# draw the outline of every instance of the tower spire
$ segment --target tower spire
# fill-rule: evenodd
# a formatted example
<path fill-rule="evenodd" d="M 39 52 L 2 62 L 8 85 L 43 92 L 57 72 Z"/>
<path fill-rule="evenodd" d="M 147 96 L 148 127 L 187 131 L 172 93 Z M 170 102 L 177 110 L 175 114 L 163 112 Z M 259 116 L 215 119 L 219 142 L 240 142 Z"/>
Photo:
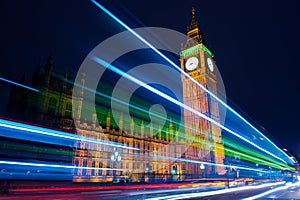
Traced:
<path fill-rule="evenodd" d="M 203 43 L 203 39 L 201 30 L 199 29 L 197 19 L 196 21 L 195 12 L 196 14 L 194 7 L 192 7 L 192 11 L 191 12 L 192 16 L 192 20 L 190 26 L 188 26 L 187 31 L 187 35 L 191 38 L 192 38 L 198 42 L 199 43 Z"/>
<path fill-rule="evenodd" d="M 195 16 L 195 10 L 193 6 L 192 9 L 192 13 L 191 11 L 192 15 L 192 19 L 191 24 L 188 28 L 188 32 L 189 31 L 195 28 L 198 28 L 198 23 Z"/>

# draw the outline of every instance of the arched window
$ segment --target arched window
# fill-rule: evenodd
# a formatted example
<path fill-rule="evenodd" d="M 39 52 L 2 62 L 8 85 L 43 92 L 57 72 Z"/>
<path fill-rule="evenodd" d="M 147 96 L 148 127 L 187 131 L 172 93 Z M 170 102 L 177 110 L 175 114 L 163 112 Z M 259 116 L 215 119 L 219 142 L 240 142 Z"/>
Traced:
<path fill-rule="evenodd" d="M 101 161 L 98 165 L 99 169 L 99 174 L 102 175 L 102 173 L 103 163 Z"/>
<path fill-rule="evenodd" d="M 127 141 L 127 147 L 131 147 L 130 146 L 129 141 Z M 128 148 L 127 151 L 128 149 L 128 153 L 130 153 L 130 149 Z"/>
<path fill-rule="evenodd" d="M 52 98 L 49 99 L 48 112 L 48 114 L 50 114 L 54 115 L 55 113 L 56 108 L 57 104 L 57 100 L 56 99 L 52 97 Z"/>
<path fill-rule="evenodd" d="M 72 105 L 69 101 L 66 105 L 65 113 L 65 117 L 67 118 L 71 118 L 72 116 Z"/>

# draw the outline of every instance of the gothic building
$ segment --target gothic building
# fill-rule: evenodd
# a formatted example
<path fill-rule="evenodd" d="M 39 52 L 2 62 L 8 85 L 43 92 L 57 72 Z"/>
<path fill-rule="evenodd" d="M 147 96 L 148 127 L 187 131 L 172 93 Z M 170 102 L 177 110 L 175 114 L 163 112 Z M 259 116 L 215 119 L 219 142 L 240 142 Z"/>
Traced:
<path fill-rule="evenodd" d="M 80 135 L 83 139 L 79 142 L 75 142 L 74 155 L 71 161 L 75 167 L 73 171 L 73 182 L 105 182 L 118 181 L 122 179 L 129 179 L 134 182 L 158 180 L 181 180 L 191 177 L 199 177 L 205 174 L 224 174 L 224 169 L 219 166 L 215 167 L 208 165 L 202 168 L 199 163 L 187 162 L 189 160 L 209 162 L 223 164 L 224 150 L 220 128 L 189 111 L 184 110 L 185 136 L 196 138 L 186 151 L 186 140 L 179 136 L 178 131 L 174 126 L 172 119 L 168 119 L 167 127 L 154 131 L 153 125 L 140 119 L 138 126 L 133 118 L 129 122 L 120 117 L 117 127 L 113 121 L 109 107 L 102 108 L 98 115 L 93 114 L 91 122 L 81 117 L 82 101 L 80 93 L 72 104 L 72 91 L 73 85 L 68 74 L 60 75 L 54 73 L 51 53 L 44 67 L 37 66 L 33 75 L 31 86 L 40 92 L 24 91 L 13 86 L 7 109 L 7 116 L 15 119 L 28 120 L 35 123 L 64 130 Z M 201 31 L 195 18 L 193 9 L 192 14 L 192 21 L 187 31 L 187 35 L 196 41 L 196 44 L 188 40 L 182 49 L 180 61 L 181 67 L 185 71 L 198 82 L 216 94 L 216 86 L 217 82 L 214 70 L 214 62 L 212 54 L 204 45 Z M 182 75 L 181 79 L 183 87 L 183 99 L 185 104 L 218 121 L 219 117 L 218 104 L 194 82 Z M 77 115 L 76 119 L 80 119 L 76 124 L 76 130 L 71 114 Z M 116 145 L 128 146 L 133 148 L 116 148 Z M 83 84 L 86 77 L 83 71 L 81 77 Z M 121 156 L 119 160 L 113 159 L 116 153 Z M 101 124 L 96 123 L 96 118 L 101 118 Z M 107 143 L 117 144 L 113 147 Z M 72 113 L 72 105 L 74 109 L 76 113 Z"/>
<path fill-rule="evenodd" d="M 92 116 L 92 124 L 82 123 L 81 122 L 77 133 L 84 137 L 96 138 L 102 141 L 113 141 L 117 144 L 124 145 L 138 149 L 136 150 L 122 148 L 118 148 L 118 155 L 121 155 L 120 162 L 116 162 L 110 158 L 115 151 L 108 145 L 97 145 L 87 142 L 80 142 L 77 146 L 76 153 L 74 159 L 74 164 L 79 167 L 84 166 L 89 167 L 85 170 L 80 168 L 74 172 L 74 181 L 113 181 L 115 175 L 120 178 L 125 177 L 129 177 L 134 181 L 150 181 L 152 176 L 157 180 L 161 177 L 182 180 L 191 177 L 198 177 L 204 175 L 209 175 L 224 174 L 226 170 L 222 167 L 224 156 L 224 147 L 222 141 L 221 129 L 220 128 L 188 110 L 184 110 L 185 137 L 180 137 L 177 130 L 170 119 L 166 129 L 158 129 L 158 134 L 153 134 L 153 124 L 146 126 L 144 121 L 141 121 L 139 126 L 135 125 L 134 118 L 129 121 L 125 121 L 121 116 L 117 127 L 111 126 L 112 121 L 110 111 L 101 113 L 106 115 L 104 126 L 96 124 L 96 115 Z M 199 83 L 210 90 L 215 94 L 217 93 L 217 83 L 214 65 L 213 56 L 207 47 L 203 43 L 202 33 L 195 18 L 195 12 L 193 8 L 191 25 L 188 27 L 187 34 L 190 38 L 182 49 L 180 61 L 182 70 L 184 70 Z M 190 79 L 182 75 L 183 95 L 183 100 L 186 105 L 198 111 L 219 122 L 219 111 L 217 102 L 213 99 Z M 203 161 L 207 163 L 216 163 L 216 166 L 207 164 L 204 168 L 198 163 L 189 161 Z M 187 138 L 193 138 L 194 142 L 190 145 L 186 143 Z M 106 170 L 107 168 L 112 169 L 117 168 L 123 171 Z M 83 108 L 79 105 L 77 111 Z M 84 80 L 82 82 L 84 86 Z"/>
<path fill-rule="evenodd" d="M 38 64 L 35 69 L 33 75 L 30 85 L 33 88 L 39 90 L 39 92 L 24 89 L 13 85 L 11 91 L 6 111 L 6 116 L 15 119 L 22 120 L 55 128 L 74 131 L 74 125 L 72 117 L 72 90 L 73 86 L 68 73 L 60 75 L 53 72 L 53 62 L 52 53 L 50 53 L 43 68 Z M 26 84 L 25 75 L 23 75 L 20 82 Z"/>
<path fill-rule="evenodd" d="M 187 30 L 188 40 L 182 49 L 180 58 L 181 68 L 191 76 L 196 82 L 195 82 L 183 75 L 181 77 L 183 86 L 183 100 L 186 105 L 200 112 L 210 118 L 216 121 L 220 122 L 220 115 L 218 105 L 215 99 L 211 98 L 210 95 L 196 84 L 199 83 L 214 94 L 217 95 L 217 81 L 215 71 L 215 66 L 212 53 L 204 44 L 202 32 L 199 28 L 195 16 L 195 10 L 192 8 L 192 21 Z M 224 147 L 222 140 L 221 129 L 207 120 L 192 112 L 185 109 L 184 112 L 184 120 L 186 129 L 185 134 L 195 137 L 195 141 L 190 146 L 186 153 L 187 158 L 194 160 L 199 160 L 219 164 L 223 164 L 224 154 Z M 219 165 L 208 165 L 206 170 L 210 173 L 215 174 L 215 173 L 220 174 L 224 173 L 224 168 Z M 199 169 L 198 164 L 192 163 L 187 163 L 187 169 L 186 173 L 196 173 Z"/>

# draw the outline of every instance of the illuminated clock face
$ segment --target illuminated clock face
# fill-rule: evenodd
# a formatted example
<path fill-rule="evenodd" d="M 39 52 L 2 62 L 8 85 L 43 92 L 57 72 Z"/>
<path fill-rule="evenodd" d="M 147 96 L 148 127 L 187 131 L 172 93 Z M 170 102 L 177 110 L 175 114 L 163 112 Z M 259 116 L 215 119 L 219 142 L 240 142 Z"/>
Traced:
<path fill-rule="evenodd" d="M 192 57 L 188 58 L 188 59 L 185 64 L 186 69 L 189 71 L 194 70 L 198 65 L 199 61 L 197 57 Z"/>
<path fill-rule="evenodd" d="M 210 71 L 213 72 L 214 70 L 214 66 L 213 62 L 211 58 L 207 58 L 207 64 Z"/>

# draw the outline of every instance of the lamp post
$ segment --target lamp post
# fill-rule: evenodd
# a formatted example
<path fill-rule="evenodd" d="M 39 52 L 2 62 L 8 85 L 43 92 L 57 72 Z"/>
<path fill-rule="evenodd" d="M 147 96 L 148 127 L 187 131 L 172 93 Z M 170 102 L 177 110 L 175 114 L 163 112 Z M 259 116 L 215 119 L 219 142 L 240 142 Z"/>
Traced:
<path fill-rule="evenodd" d="M 148 163 L 147 162 L 146 169 L 148 179 L 148 183 L 150 183 L 150 175 L 151 165 Z"/>
<path fill-rule="evenodd" d="M 121 156 L 119 152 L 118 152 L 116 148 L 114 148 L 113 154 L 112 152 L 110 159 L 111 157 L 111 162 L 112 160 L 114 169 L 113 171 L 113 183 L 116 183 L 117 182 L 116 171 L 116 166 L 121 160 Z"/>
<path fill-rule="evenodd" d="M 225 155 L 224 161 L 226 172 L 227 179 L 227 183 L 225 187 L 228 188 L 229 188 L 230 184 L 229 177 L 230 169 L 230 165 L 229 158 L 226 156 Z"/>
<path fill-rule="evenodd" d="M 201 162 L 200 168 L 202 172 L 202 177 L 204 175 L 205 165 L 202 163 Z"/>
<path fill-rule="evenodd" d="M 205 169 L 205 165 L 202 163 L 201 162 L 200 169 L 203 170 Z"/>

